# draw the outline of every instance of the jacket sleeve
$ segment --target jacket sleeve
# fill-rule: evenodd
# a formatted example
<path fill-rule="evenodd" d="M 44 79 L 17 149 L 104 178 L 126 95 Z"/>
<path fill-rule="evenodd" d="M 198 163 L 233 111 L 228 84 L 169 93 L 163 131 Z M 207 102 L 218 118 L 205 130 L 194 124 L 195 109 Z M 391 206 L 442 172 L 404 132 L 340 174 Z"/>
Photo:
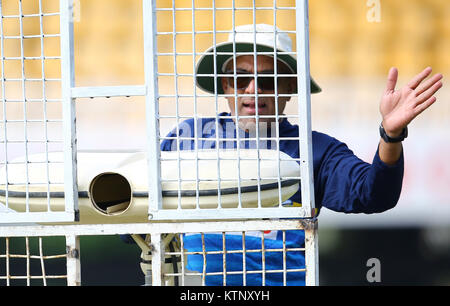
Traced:
<path fill-rule="evenodd" d="M 403 153 L 395 165 L 388 165 L 382 162 L 377 149 L 372 164 L 367 163 L 358 158 L 346 145 L 330 137 L 333 141 L 329 141 L 322 149 L 320 167 L 316 173 L 317 177 L 316 182 L 318 186 L 319 207 L 323 206 L 335 211 L 349 213 L 366 213 L 366 214 L 383 212 L 394 207 L 397 203 L 399 199 L 402 187 L 404 167 L 404 162 Z"/>

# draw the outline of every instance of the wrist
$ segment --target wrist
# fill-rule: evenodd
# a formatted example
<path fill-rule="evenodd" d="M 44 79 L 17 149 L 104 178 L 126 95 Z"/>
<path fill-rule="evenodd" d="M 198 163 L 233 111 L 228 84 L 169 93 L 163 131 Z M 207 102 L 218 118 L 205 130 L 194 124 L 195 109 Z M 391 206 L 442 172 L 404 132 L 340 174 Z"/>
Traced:
<path fill-rule="evenodd" d="M 398 137 L 403 133 L 404 129 L 405 128 L 395 129 L 391 129 L 384 124 L 384 119 L 381 123 L 381 126 L 384 130 L 386 134 L 390 137 L 394 138 Z"/>
<path fill-rule="evenodd" d="M 387 143 L 395 143 L 403 141 L 408 135 L 408 131 L 407 127 L 406 127 L 399 131 L 397 130 L 389 131 L 391 130 L 385 130 L 383 124 L 384 123 L 381 123 L 379 129 L 380 135 L 383 140 Z"/>

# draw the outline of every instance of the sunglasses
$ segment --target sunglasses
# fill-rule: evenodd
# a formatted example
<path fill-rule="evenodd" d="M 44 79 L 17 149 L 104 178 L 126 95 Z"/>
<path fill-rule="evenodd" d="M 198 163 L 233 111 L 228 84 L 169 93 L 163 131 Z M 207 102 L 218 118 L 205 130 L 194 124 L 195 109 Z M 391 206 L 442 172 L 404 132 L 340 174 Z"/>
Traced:
<path fill-rule="evenodd" d="M 259 89 L 263 91 L 274 91 L 275 87 L 275 79 L 277 79 L 278 86 L 282 80 L 286 81 L 288 78 L 284 77 L 264 76 L 264 74 L 258 74 L 257 83 Z M 227 81 L 229 86 L 238 90 L 243 90 L 247 88 L 251 82 L 251 81 L 255 79 L 253 76 L 239 76 L 239 74 L 243 74 L 247 75 L 252 73 L 246 72 L 237 72 L 236 81 L 236 89 L 235 86 L 235 81 L 233 76 L 228 77 L 224 77 Z M 228 71 L 224 74 L 234 74 L 234 71 Z M 272 72 L 266 74 L 274 74 Z"/>

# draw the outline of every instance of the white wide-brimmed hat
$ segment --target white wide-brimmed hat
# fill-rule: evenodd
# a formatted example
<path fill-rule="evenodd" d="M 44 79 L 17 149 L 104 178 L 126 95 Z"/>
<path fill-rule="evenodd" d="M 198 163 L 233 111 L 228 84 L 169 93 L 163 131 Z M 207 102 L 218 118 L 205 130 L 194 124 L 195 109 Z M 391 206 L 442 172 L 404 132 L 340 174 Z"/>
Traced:
<path fill-rule="evenodd" d="M 277 60 L 282 61 L 295 75 L 297 71 L 297 62 L 296 58 L 292 52 L 292 42 L 288 34 L 271 25 L 263 24 L 250 24 L 236 27 L 234 32 L 230 33 L 227 41 L 218 44 L 207 49 L 198 61 L 196 67 L 196 82 L 198 87 L 210 93 L 215 93 L 214 78 L 214 73 L 223 74 L 226 64 L 233 58 L 233 54 L 238 53 L 243 53 L 249 55 L 254 54 L 254 47 L 256 44 L 256 54 L 274 57 L 276 52 Z M 311 77 L 311 93 L 317 93 L 322 90 Z M 217 77 L 217 94 L 224 94 L 220 79 L 220 77 Z M 214 60 L 217 68 L 215 72 L 214 65 Z"/>

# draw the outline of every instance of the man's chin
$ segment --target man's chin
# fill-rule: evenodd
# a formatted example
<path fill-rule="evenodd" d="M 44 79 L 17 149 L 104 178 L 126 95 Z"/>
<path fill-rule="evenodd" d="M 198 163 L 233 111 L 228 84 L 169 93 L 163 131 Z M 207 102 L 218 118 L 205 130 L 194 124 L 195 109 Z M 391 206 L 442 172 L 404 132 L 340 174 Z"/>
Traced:
<path fill-rule="evenodd" d="M 254 119 L 240 119 L 239 122 L 239 128 L 243 130 L 250 131 L 255 131 L 256 129 L 256 120 Z"/>
<path fill-rule="evenodd" d="M 257 129 L 256 118 L 246 118 L 244 119 L 239 119 L 239 128 L 248 132 L 255 132 Z M 275 121 L 265 118 L 261 118 L 258 120 L 259 126 L 259 130 L 266 130 L 271 128 L 271 124 L 275 123 L 273 122 Z"/>

